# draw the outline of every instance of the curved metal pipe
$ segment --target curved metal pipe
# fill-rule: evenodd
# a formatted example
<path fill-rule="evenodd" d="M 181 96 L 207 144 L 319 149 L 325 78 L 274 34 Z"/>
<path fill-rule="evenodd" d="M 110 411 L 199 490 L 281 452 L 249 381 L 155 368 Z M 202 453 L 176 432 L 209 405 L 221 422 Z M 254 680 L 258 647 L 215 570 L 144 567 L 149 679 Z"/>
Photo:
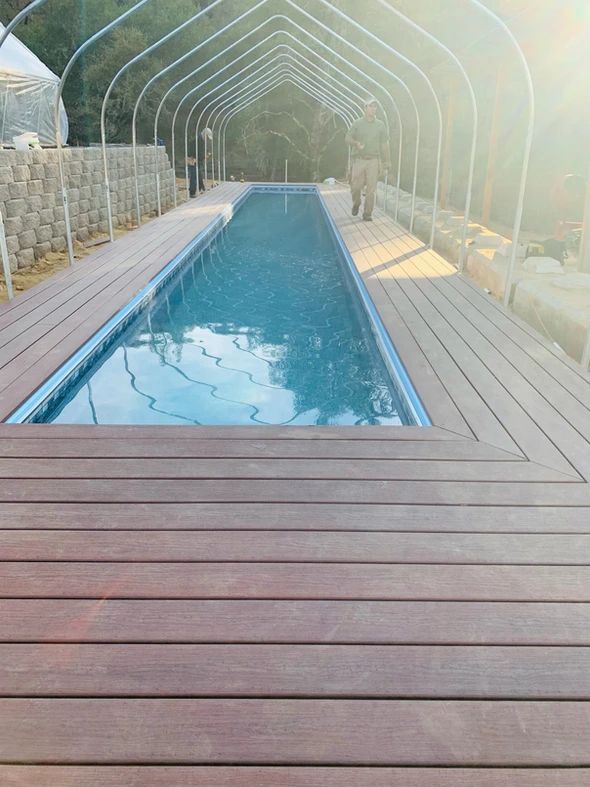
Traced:
<path fill-rule="evenodd" d="M 222 104 L 224 104 L 234 99 L 246 90 L 250 90 L 255 85 L 271 73 L 285 65 L 281 62 L 268 73 L 268 66 L 275 61 L 282 61 L 284 54 L 276 55 L 270 62 L 264 64 L 252 74 L 245 75 L 236 85 L 230 87 L 219 96 L 211 100 L 202 111 L 199 117 L 195 129 L 196 147 L 197 159 L 198 157 L 198 129 L 203 116 L 211 105 L 228 94 L 233 95 Z M 240 74 L 236 74 L 217 87 L 212 89 L 203 98 L 215 92 L 226 83 L 235 79 Z M 343 110 L 351 123 L 354 116 L 347 107 Z M 235 89 L 245 81 L 248 81 L 248 85 L 235 93 Z M 263 76 L 256 79 L 252 83 L 252 77 L 261 71 L 264 71 Z M 329 105 L 331 98 L 325 95 L 324 99 Z M 206 160 L 207 149 L 205 146 L 205 164 Z M 205 178 L 208 173 L 205 167 Z M 283 47 L 280 44 L 278 48 Z"/>
<path fill-rule="evenodd" d="M 302 69 L 327 86 L 331 91 L 335 91 L 342 97 L 345 102 L 345 109 L 350 105 L 351 100 L 344 92 L 330 84 L 328 80 L 305 65 L 291 55 L 290 52 L 296 54 L 303 60 L 308 63 L 313 64 L 308 58 L 301 55 L 288 45 L 282 45 L 280 47 L 285 47 L 288 51 L 283 57 L 294 63 L 298 68 Z M 206 127 L 210 127 L 213 133 L 215 133 L 215 126 L 219 118 L 219 114 L 211 124 L 211 118 L 214 112 L 219 110 L 213 108 L 206 123 Z M 356 105 L 359 112 L 359 117 L 362 113 L 362 97 L 356 94 Z M 221 158 L 219 155 L 218 162 L 219 180 L 221 180 Z M 218 151 L 221 150 L 220 128 L 218 135 Z M 386 120 L 387 127 L 389 132 L 389 122 Z M 337 80 L 333 79 L 339 84 L 343 84 Z M 332 92 L 327 97 L 332 98 Z M 214 174 L 214 167 L 212 167 Z"/>
<path fill-rule="evenodd" d="M 34 0 L 26 6 L 19 12 L 16 15 L 5 28 L 0 38 L 0 49 L 7 38 L 20 23 L 22 21 L 29 16 L 31 12 L 45 4 L 48 0 Z"/>
<path fill-rule="evenodd" d="M 225 148 L 226 144 L 226 133 L 229 122 L 234 115 L 252 104 L 259 98 L 274 90 L 274 86 L 268 90 L 249 99 L 243 98 L 241 103 L 238 108 L 232 107 L 224 117 L 222 121 L 220 130 L 222 133 L 223 140 L 222 145 L 222 150 L 224 174 L 224 180 L 225 178 L 226 156 L 226 152 Z M 350 127 L 348 120 L 340 115 L 346 127 Z M 279 84 L 283 84 L 284 82 L 290 80 L 284 80 Z M 301 85 L 296 85 L 302 89 L 303 89 Z M 304 92 L 308 92 L 306 89 Z"/>
<path fill-rule="evenodd" d="M 340 18 L 346 21 L 356 29 L 387 50 L 419 73 L 426 83 L 435 104 L 438 123 L 437 162 L 436 166 L 433 204 L 432 225 L 429 246 L 433 245 L 436 226 L 436 220 L 438 209 L 438 197 L 440 186 L 440 175 L 442 151 L 443 121 L 442 110 L 438 96 L 431 81 L 426 73 L 421 68 L 408 58 L 362 26 L 327 0 L 316 0 L 328 8 Z M 313 21 L 339 40 L 347 43 L 347 40 L 308 12 L 295 4 L 294 0 L 283 0 L 296 9 L 303 15 Z M 393 76 L 392 72 L 386 67 L 379 64 L 380 68 Z M 362 51 L 348 41 L 349 45 L 362 54 Z M 413 231 L 413 214 L 409 231 Z"/>
<path fill-rule="evenodd" d="M 208 91 L 204 96 L 200 96 L 198 100 L 193 106 L 188 115 L 185 124 L 185 161 L 188 154 L 188 130 L 191 118 L 196 108 L 202 101 L 225 85 L 234 80 L 241 74 L 259 62 L 265 60 L 274 50 L 281 49 L 286 45 L 280 43 L 267 53 L 265 53 L 220 84 Z M 196 144 L 196 154 L 198 159 L 198 129 L 203 115 L 212 102 L 210 102 L 203 110 L 197 121 L 195 132 Z M 209 81 L 216 78 L 217 74 L 199 84 L 198 88 L 200 88 Z M 251 74 L 248 75 L 248 79 L 266 67 L 264 65 Z M 234 88 L 231 88 L 222 95 L 225 95 Z"/>
<path fill-rule="evenodd" d="M 277 18 L 284 19 L 304 33 L 339 60 L 343 66 L 350 68 L 377 88 L 385 93 L 392 106 L 398 121 L 399 130 L 397 192 L 395 219 L 397 220 L 399 208 L 399 193 L 401 185 L 401 173 L 403 134 L 403 125 L 400 112 L 397 104 L 390 93 L 385 89 L 383 85 L 349 62 L 345 58 L 314 35 L 300 26 L 292 20 L 281 15 L 271 17 L 219 53 L 178 81 L 166 92 L 161 101 L 157 111 L 155 127 L 155 137 L 157 137 L 157 121 L 164 103 L 168 97 L 175 89 L 254 33 L 258 31 Z M 263 40 L 236 58 L 217 72 L 217 76 L 248 55 L 254 50 L 268 41 L 276 35 L 285 35 L 316 57 L 329 67 L 336 70 L 336 66 L 303 42 L 298 39 L 285 29 L 281 29 L 272 33 Z M 181 107 L 187 97 L 211 80 L 210 78 L 191 90 L 182 98 L 173 115 L 171 137 L 173 172 L 175 172 L 175 131 L 176 121 Z M 358 82 L 342 71 L 337 71 L 340 75 L 345 77 L 362 90 L 365 90 Z M 188 177 L 185 164 L 185 177 L 188 182 Z M 176 207 L 176 190 L 174 195 Z"/>
<path fill-rule="evenodd" d="M 56 141 L 58 157 L 58 164 L 64 214 L 66 226 L 66 235 L 69 264 L 74 265 L 74 258 L 71 234 L 71 229 L 67 191 L 65 177 L 63 155 L 63 145 L 61 137 L 60 118 L 60 103 L 66 80 L 74 65 L 81 55 L 97 41 L 124 21 L 148 2 L 150 0 L 139 0 L 134 6 L 106 25 L 83 43 L 74 53 L 69 60 L 64 69 L 57 88 L 54 112 L 56 131 Z"/>
<path fill-rule="evenodd" d="M 211 4 L 191 17 L 171 31 L 164 35 L 158 40 L 126 63 L 120 68 L 111 81 L 103 98 L 101 109 L 100 127 L 104 174 L 108 216 L 109 232 L 110 241 L 113 241 L 114 237 L 112 218 L 112 213 L 106 144 L 106 106 L 113 89 L 118 80 L 135 64 L 152 53 L 184 29 L 221 3 L 224 0 L 215 0 Z M 138 200 L 138 185 L 136 176 L 136 196 Z M 157 149 L 156 145 L 156 171 L 157 169 Z"/>
<path fill-rule="evenodd" d="M 281 64 L 285 67 L 286 73 L 290 74 L 296 81 L 300 81 L 307 85 L 314 93 L 315 97 L 319 100 L 326 106 L 346 120 L 348 125 L 351 125 L 355 118 L 354 114 L 347 112 L 347 104 L 344 104 L 344 110 L 339 102 L 334 103 L 330 93 L 326 93 L 318 89 L 313 82 L 309 83 L 307 75 L 299 71 L 296 65 L 286 64 Z M 214 111 L 218 113 L 211 127 L 212 131 L 215 132 L 215 126 L 219 120 L 223 117 L 223 111 L 228 101 L 233 101 L 235 96 L 232 97 L 211 110 L 211 115 Z M 221 173 L 221 133 L 223 121 L 220 124 L 218 135 L 218 168 Z M 360 106 L 359 108 L 359 117 L 360 115 Z"/>
<path fill-rule="evenodd" d="M 516 37 L 506 23 L 496 14 L 478 0 L 468 0 L 486 14 L 489 18 L 493 20 L 507 36 L 516 52 L 524 71 L 528 95 L 529 113 L 523 158 L 523 164 L 519 188 L 513 232 L 511 255 L 509 261 L 505 280 L 503 304 L 508 309 L 510 303 L 512 284 L 519 244 L 530 161 L 534 136 L 535 122 L 535 93 L 533 80 L 529 65 L 523 50 Z"/>
<path fill-rule="evenodd" d="M 455 53 L 427 30 L 419 25 L 396 8 L 392 7 L 384 0 L 376 0 L 380 5 L 410 26 L 414 30 L 420 33 L 433 43 L 441 48 L 453 61 L 461 73 L 467 87 L 471 103 L 472 117 L 472 135 L 467 183 L 466 188 L 466 198 L 458 267 L 460 272 L 464 271 L 467 238 L 471 209 L 478 136 L 479 113 L 476 95 L 472 82 L 465 67 Z"/>

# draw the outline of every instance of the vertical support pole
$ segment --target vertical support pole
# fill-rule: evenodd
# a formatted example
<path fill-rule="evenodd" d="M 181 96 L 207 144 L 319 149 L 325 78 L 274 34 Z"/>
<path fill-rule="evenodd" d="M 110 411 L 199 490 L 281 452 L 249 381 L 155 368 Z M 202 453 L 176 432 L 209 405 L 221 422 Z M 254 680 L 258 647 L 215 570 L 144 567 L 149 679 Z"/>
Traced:
<path fill-rule="evenodd" d="M 389 174 L 388 170 L 386 170 L 384 180 L 384 191 L 383 210 L 386 215 L 387 212 L 387 206 L 388 184 L 388 178 Z"/>
<path fill-rule="evenodd" d="M 495 182 L 495 175 L 499 141 L 500 135 L 500 115 L 501 99 L 505 74 L 503 64 L 499 64 L 496 80 L 496 86 L 489 141 L 488 148 L 489 152 L 487 166 L 482 208 L 482 224 L 489 228 Z"/>
<path fill-rule="evenodd" d="M 285 162 L 285 184 L 289 183 L 288 182 L 288 159 L 286 159 Z"/>
<path fill-rule="evenodd" d="M 14 296 L 11 273 L 10 269 L 9 256 L 6 240 L 5 230 L 3 218 L 1 210 L 0 211 L 0 248 L 2 260 L 2 264 L 7 290 L 8 299 L 12 300 Z"/>
<path fill-rule="evenodd" d="M 71 227 L 69 207 L 63 155 L 63 147 L 61 137 L 61 132 L 58 119 L 56 125 L 56 136 L 58 156 L 58 164 L 60 179 L 62 198 L 62 203 L 64 210 L 64 217 L 66 228 L 66 236 L 69 265 L 74 266 L 74 256 L 71 232 Z"/>
<path fill-rule="evenodd" d="M 160 182 L 159 161 L 159 147 L 156 140 L 154 157 L 155 165 L 155 178 L 156 188 L 157 210 L 157 214 L 159 218 L 162 215 L 161 202 L 161 186 Z"/>
<path fill-rule="evenodd" d="M 582 272 L 590 273 L 590 170 L 588 174 L 585 207 L 583 221 L 583 229 L 578 268 Z"/>
<path fill-rule="evenodd" d="M 453 151 L 452 147 L 453 131 L 456 114 L 456 94 L 457 86 L 455 81 L 452 77 L 449 81 L 449 91 L 447 107 L 445 130 L 445 141 L 443 155 L 441 183 L 440 198 L 442 209 L 447 209 L 449 202 L 452 174 L 452 155 Z"/>

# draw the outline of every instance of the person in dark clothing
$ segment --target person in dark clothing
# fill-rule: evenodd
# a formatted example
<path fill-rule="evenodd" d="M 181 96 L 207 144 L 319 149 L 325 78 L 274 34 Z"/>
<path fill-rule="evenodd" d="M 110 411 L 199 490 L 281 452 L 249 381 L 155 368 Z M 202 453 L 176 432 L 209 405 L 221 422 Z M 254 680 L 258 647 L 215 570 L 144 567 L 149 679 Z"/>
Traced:
<path fill-rule="evenodd" d="M 189 180 L 189 193 L 191 198 L 196 196 L 197 184 L 197 166 L 195 157 L 189 157 L 187 160 L 187 164 Z M 201 186 L 199 183 L 199 189 Z"/>

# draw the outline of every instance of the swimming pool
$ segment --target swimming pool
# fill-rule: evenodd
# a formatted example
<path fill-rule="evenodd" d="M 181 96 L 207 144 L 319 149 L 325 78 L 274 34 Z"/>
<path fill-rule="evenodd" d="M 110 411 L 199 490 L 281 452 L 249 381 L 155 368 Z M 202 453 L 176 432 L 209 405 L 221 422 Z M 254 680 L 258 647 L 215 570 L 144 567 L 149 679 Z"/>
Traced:
<path fill-rule="evenodd" d="M 97 424 L 291 425 L 428 424 L 428 419 L 323 204 L 315 188 L 284 189 L 253 187 L 243 197 L 226 226 L 222 219 L 200 236 L 92 340 L 8 420 L 14 422 Z"/>

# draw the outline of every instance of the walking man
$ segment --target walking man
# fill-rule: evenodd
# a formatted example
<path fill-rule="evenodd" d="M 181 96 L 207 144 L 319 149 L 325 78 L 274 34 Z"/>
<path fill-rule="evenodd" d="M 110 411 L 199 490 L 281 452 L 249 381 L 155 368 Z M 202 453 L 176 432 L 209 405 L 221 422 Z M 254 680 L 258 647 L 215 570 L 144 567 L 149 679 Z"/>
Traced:
<path fill-rule="evenodd" d="M 370 97 L 365 103 L 365 116 L 353 123 L 346 137 L 346 143 L 351 148 L 352 164 L 351 189 L 353 206 L 352 215 L 357 216 L 360 210 L 362 190 L 366 188 L 363 216 L 364 221 L 372 221 L 372 214 L 374 209 L 376 189 L 381 166 L 386 172 L 390 166 L 389 141 L 385 124 L 377 118 L 378 103 L 376 99 Z"/>

